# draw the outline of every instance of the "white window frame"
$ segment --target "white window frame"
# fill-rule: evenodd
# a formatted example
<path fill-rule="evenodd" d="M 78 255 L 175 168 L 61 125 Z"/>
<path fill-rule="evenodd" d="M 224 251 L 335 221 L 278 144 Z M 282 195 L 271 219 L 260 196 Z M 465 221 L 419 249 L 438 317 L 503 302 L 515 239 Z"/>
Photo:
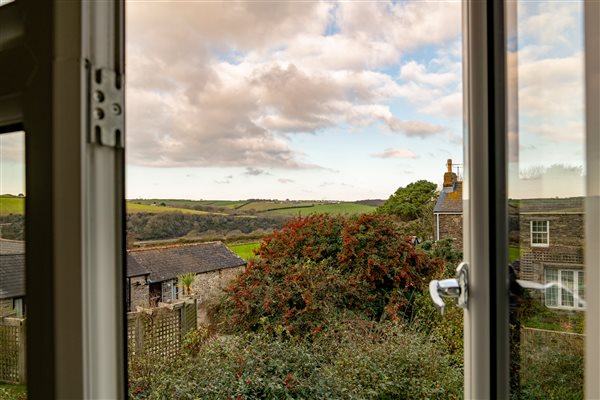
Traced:
<path fill-rule="evenodd" d="M 543 220 L 537 219 L 530 221 L 530 239 L 531 247 L 549 247 L 550 243 L 550 220 Z M 534 243 L 534 233 L 539 234 L 546 234 L 546 243 Z M 540 231 L 538 230 L 534 231 L 534 223 L 539 223 L 542 222 L 546 224 L 546 231 Z"/>
<path fill-rule="evenodd" d="M 554 309 L 573 310 L 585 310 L 585 305 L 581 303 L 578 299 L 585 300 L 585 294 L 579 294 L 579 281 L 580 275 L 583 276 L 585 283 L 585 275 L 583 270 L 571 269 L 552 267 L 546 267 L 544 270 L 544 282 L 546 285 L 550 283 L 558 283 L 558 287 L 554 286 L 545 289 L 545 297 L 544 302 L 546 307 Z M 564 305 L 562 299 L 563 301 L 562 291 L 566 290 L 566 286 L 563 282 L 563 276 L 567 273 L 573 273 L 573 305 Z M 557 272 L 557 281 L 548 282 L 547 275 L 550 270 Z M 556 290 L 556 304 L 550 304 L 548 293 L 552 290 Z"/>

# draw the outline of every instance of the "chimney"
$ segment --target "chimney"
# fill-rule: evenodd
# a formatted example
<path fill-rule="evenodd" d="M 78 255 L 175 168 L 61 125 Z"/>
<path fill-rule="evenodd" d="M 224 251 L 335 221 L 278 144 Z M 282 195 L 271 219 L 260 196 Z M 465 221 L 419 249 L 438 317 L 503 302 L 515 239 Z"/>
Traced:
<path fill-rule="evenodd" d="M 444 188 L 451 188 L 452 191 L 457 181 L 457 176 L 456 174 L 452 172 L 452 160 L 448 158 L 447 163 L 447 171 L 444 175 L 443 189 Z"/>

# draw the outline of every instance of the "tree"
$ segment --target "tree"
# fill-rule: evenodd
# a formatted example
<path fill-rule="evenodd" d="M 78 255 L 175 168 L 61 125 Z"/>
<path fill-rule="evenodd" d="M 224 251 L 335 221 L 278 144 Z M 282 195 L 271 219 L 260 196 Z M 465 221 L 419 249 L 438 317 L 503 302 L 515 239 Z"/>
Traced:
<path fill-rule="evenodd" d="M 381 206 L 376 209 L 377 213 L 391 215 L 397 217 L 402 221 L 407 222 L 422 218 L 427 217 L 426 213 L 432 213 L 432 204 L 437 196 L 436 190 L 437 186 L 433 183 L 425 180 L 419 180 L 419 181 L 411 183 L 405 187 L 401 187 Z"/>
<path fill-rule="evenodd" d="M 178 286 L 182 288 L 183 288 L 183 294 L 186 295 L 190 295 L 191 293 L 191 287 L 195 279 L 196 275 L 197 274 L 193 273 L 189 272 L 190 273 L 185 273 L 178 276 L 178 280 L 179 282 Z"/>

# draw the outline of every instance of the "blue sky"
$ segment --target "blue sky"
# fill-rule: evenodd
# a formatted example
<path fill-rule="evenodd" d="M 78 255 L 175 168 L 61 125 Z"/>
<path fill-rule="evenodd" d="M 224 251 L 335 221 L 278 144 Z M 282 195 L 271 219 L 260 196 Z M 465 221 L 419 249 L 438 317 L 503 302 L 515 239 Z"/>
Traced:
<path fill-rule="evenodd" d="M 422 178 L 440 184 L 448 157 L 462 164 L 461 2 L 457 1 L 349 2 L 320 1 L 302 2 L 137 2 L 127 2 L 127 197 L 213 199 L 273 198 L 347 200 L 387 197 L 399 187 Z M 510 191 L 512 197 L 583 195 L 583 177 L 575 170 L 544 169 L 556 164 L 578 167 L 583 166 L 583 84 L 581 2 L 549 2 L 519 2 L 517 53 L 509 53 L 509 64 L 518 77 L 519 112 L 509 137 L 513 175 Z M 3 136 L 0 151 L 0 193 L 23 193 L 22 135 Z"/>

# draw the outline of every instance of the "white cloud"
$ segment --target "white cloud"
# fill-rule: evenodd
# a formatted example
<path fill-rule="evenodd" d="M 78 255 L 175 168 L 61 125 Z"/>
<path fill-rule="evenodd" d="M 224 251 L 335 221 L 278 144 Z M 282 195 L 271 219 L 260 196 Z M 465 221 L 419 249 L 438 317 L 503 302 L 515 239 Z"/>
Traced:
<path fill-rule="evenodd" d="M 371 154 L 372 157 L 385 159 L 392 158 L 404 158 L 413 159 L 417 158 L 417 154 L 412 151 L 404 149 L 387 148 L 381 153 L 377 153 Z"/>
<path fill-rule="evenodd" d="M 460 33 L 460 2 L 434 2 L 384 3 L 378 2 L 340 3 L 316 2 L 232 2 L 127 3 L 128 42 L 127 47 L 128 63 L 127 130 L 128 162 L 132 164 L 163 167 L 204 166 L 263 168 L 317 168 L 304 160 L 304 155 L 293 148 L 286 136 L 295 133 L 314 133 L 341 124 L 383 124 L 389 131 L 410 136 L 426 137 L 444 132 L 444 127 L 424 121 L 399 119 L 391 112 L 388 103 L 394 98 L 403 97 L 420 106 L 426 113 L 450 116 L 456 106 L 445 88 L 458 78 L 454 65 L 441 61 L 433 72 L 415 62 L 405 65 L 404 77 L 413 81 L 399 85 L 389 74 L 382 72 L 385 67 L 397 64 L 405 53 L 425 45 L 436 45 L 455 40 Z M 337 27 L 333 34 L 324 35 L 331 23 Z M 444 105 L 438 109 L 431 107 L 439 98 Z"/>
<path fill-rule="evenodd" d="M 400 72 L 400 78 L 404 80 L 428 84 L 429 85 L 440 87 L 444 87 L 450 84 L 457 82 L 459 78 L 456 73 L 452 72 L 435 73 L 427 71 L 425 66 L 414 61 L 410 61 L 402 66 Z"/>
<path fill-rule="evenodd" d="M 284 184 L 294 183 L 295 181 L 292 179 L 284 178 L 280 178 L 279 177 L 278 182 Z"/>

